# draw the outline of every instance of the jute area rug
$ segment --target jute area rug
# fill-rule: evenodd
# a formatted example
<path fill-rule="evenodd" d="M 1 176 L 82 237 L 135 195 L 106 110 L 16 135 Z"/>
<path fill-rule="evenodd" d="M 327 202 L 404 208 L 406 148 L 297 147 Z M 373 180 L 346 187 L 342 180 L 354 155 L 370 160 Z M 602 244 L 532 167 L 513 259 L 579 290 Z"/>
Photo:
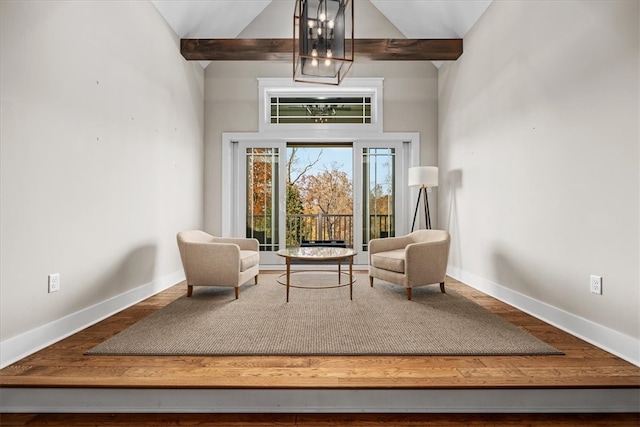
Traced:
<path fill-rule="evenodd" d="M 239 300 L 235 300 L 232 288 L 196 287 L 192 297 L 183 296 L 87 352 L 91 355 L 509 355 L 562 354 L 558 350 L 453 291 L 442 294 L 437 285 L 413 289 L 412 301 L 406 300 L 405 288 L 376 280 L 372 289 L 365 274 L 358 274 L 351 301 L 348 287 L 324 289 L 292 288 L 289 302 L 285 302 L 285 287 L 276 282 L 277 274 L 261 274 L 258 286 L 249 282 L 241 287 Z M 292 283 L 299 286 L 337 282 L 336 273 L 296 273 Z"/>

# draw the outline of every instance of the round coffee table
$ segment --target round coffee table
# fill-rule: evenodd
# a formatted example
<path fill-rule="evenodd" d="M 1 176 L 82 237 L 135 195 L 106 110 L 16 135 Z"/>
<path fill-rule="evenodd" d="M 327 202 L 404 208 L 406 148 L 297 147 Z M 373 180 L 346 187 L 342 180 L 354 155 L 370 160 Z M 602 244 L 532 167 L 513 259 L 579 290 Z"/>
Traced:
<path fill-rule="evenodd" d="M 338 283 L 340 286 L 342 277 L 341 266 L 342 260 L 347 259 L 349 263 L 349 274 L 348 272 L 349 281 L 348 285 L 350 288 L 350 299 L 353 300 L 353 285 L 354 281 L 353 272 L 353 259 L 356 253 L 353 249 L 347 248 L 325 247 L 291 247 L 276 252 L 276 254 L 286 259 L 286 291 L 286 301 L 289 302 L 289 290 L 291 286 L 291 261 L 295 259 L 308 262 L 314 262 L 332 260 L 336 260 L 338 264 Z"/>

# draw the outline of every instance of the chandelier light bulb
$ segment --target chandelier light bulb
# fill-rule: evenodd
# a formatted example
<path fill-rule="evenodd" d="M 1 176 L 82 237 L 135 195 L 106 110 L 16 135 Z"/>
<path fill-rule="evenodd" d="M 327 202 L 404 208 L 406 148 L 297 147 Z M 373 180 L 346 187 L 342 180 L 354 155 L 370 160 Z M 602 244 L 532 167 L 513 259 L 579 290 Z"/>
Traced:
<path fill-rule="evenodd" d="M 314 47 L 311 52 L 311 56 L 316 57 L 318 56 L 318 53 L 316 48 Z"/>
<path fill-rule="evenodd" d="M 332 58 L 332 51 L 331 49 L 327 49 L 326 55 L 328 58 Z"/>
<path fill-rule="evenodd" d="M 327 58 L 324 62 L 325 66 L 330 66 L 331 64 L 331 60 Z"/>
<path fill-rule="evenodd" d="M 320 13 L 319 18 L 320 21 L 323 22 L 326 20 L 326 14 L 324 13 Z"/>
<path fill-rule="evenodd" d="M 313 58 L 311 62 L 311 65 L 315 67 L 318 65 L 318 62 L 316 58 Z"/>
<path fill-rule="evenodd" d="M 328 22 L 328 28 L 333 29 L 334 27 L 334 22 L 335 21 L 331 20 L 329 21 Z"/>
<path fill-rule="evenodd" d="M 317 29 L 317 34 L 320 35 L 322 34 L 322 29 L 323 28 L 319 27 Z"/>
<path fill-rule="evenodd" d="M 308 20 L 308 28 L 313 28 L 314 26 L 314 21 L 312 20 Z"/>

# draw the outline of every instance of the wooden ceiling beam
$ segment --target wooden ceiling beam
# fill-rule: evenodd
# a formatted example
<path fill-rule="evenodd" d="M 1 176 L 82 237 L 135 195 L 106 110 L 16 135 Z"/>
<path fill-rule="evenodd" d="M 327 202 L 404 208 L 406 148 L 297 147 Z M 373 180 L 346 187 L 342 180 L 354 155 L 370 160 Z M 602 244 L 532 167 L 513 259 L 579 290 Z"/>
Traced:
<path fill-rule="evenodd" d="M 463 51 L 463 39 L 354 39 L 355 60 L 392 60 L 396 61 L 400 60 L 419 61 L 448 60 L 455 60 L 459 58 Z"/>
<path fill-rule="evenodd" d="M 210 61 L 224 60 L 229 61 L 240 61 L 244 60 L 259 61 L 291 61 L 293 53 L 293 39 L 181 39 L 181 54 L 187 60 Z M 424 61 L 456 60 L 463 53 L 463 44 L 462 39 L 354 39 L 355 61 L 393 60 Z"/>

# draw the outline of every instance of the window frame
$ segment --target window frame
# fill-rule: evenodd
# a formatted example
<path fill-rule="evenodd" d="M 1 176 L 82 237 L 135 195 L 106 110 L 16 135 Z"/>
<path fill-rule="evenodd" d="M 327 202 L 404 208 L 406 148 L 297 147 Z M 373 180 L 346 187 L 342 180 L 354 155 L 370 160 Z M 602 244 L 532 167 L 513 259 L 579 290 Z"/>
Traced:
<path fill-rule="evenodd" d="M 382 131 L 383 103 L 383 78 L 355 78 L 345 79 L 340 86 L 332 86 L 295 82 L 289 79 L 259 78 L 259 132 L 279 132 L 319 130 L 333 130 L 354 131 L 370 133 L 374 132 L 378 133 Z M 371 123 L 271 123 L 271 97 L 285 98 L 290 97 L 300 98 L 301 97 L 318 98 L 318 100 L 329 97 L 371 97 Z"/>

